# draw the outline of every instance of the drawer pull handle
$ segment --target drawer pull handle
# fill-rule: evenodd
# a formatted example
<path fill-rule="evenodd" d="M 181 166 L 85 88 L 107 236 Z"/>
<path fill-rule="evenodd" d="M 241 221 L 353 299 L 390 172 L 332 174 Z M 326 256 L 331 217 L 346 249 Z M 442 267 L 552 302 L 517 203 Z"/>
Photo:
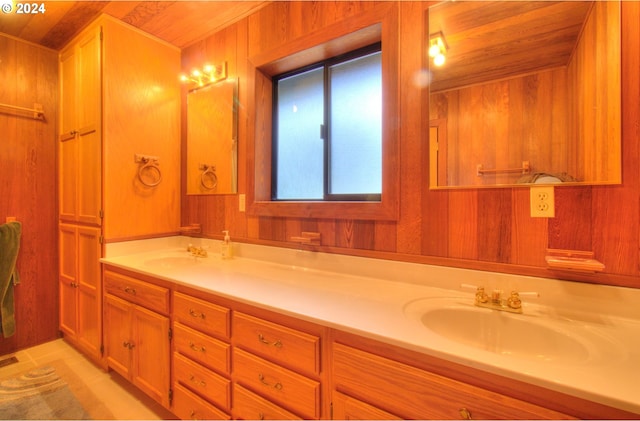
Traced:
<path fill-rule="evenodd" d="M 130 349 L 132 349 L 136 346 L 134 344 L 128 341 L 124 341 L 123 343 L 123 347 Z"/>
<path fill-rule="evenodd" d="M 259 379 L 262 384 L 266 386 L 272 387 L 277 390 L 282 390 L 283 386 L 282 384 L 278 382 L 272 385 L 266 381 L 266 380 L 263 374 L 259 373 L 258 376 Z"/>
<path fill-rule="evenodd" d="M 472 416 L 469 410 L 468 409 L 463 407 L 459 411 L 461 418 L 465 420 L 471 420 L 472 418 Z"/>
<path fill-rule="evenodd" d="M 200 352 L 206 352 L 206 348 L 203 346 L 199 346 L 201 347 L 196 346 L 193 342 L 189 342 L 189 346 L 193 351 Z"/>
<path fill-rule="evenodd" d="M 196 310 L 190 309 L 189 308 L 189 313 L 192 317 L 197 318 L 205 319 L 206 315 L 204 313 L 195 311 Z"/>
<path fill-rule="evenodd" d="M 282 343 L 279 339 L 274 342 L 273 343 L 264 338 L 265 337 L 261 334 L 258 334 L 258 340 L 264 344 L 268 345 L 272 345 L 277 348 L 282 348 Z"/>
<path fill-rule="evenodd" d="M 203 387 L 206 387 L 206 383 L 205 381 L 201 381 L 196 378 L 195 375 L 191 374 L 189 380 L 196 385 Z"/>
<path fill-rule="evenodd" d="M 133 288 L 127 286 L 127 287 L 124 288 L 124 290 L 125 292 L 130 294 L 132 295 L 136 295 L 136 290 Z"/>

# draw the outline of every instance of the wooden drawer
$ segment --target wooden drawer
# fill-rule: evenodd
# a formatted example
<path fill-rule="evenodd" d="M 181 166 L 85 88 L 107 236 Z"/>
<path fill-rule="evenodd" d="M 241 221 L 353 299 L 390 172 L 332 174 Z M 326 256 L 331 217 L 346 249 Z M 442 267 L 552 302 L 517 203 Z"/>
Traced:
<path fill-rule="evenodd" d="M 388 412 L 382 410 L 374 406 L 335 391 L 332 392 L 333 419 L 338 420 L 399 420 L 400 418 Z"/>
<path fill-rule="evenodd" d="M 233 413 L 234 419 L 255 420 L 282 420 L 287 419 L 291 420 L 301 418 L 288 411 L 268 401 L 240 386 L 236 384 L 234 386 L 234 406 Z"/>
<path fill-rule="evenodd" d="M 228 339 L 230 334 L 230 310 L 226 308 L 177 292 L 174 293 L 173 310 L 174 320 L 210 335 Z"/>
<path fill-rule="evenodd" d="M 167 315 L 169 314 L 169 289 L 127 276 L 105 270 L 104 283 L 104 287 L 106 292 L 151 310 Z"/>
<path fill-rule="evenodd" d="M 566 419 L 567 415 L 457 381 L 386 358 L 340 344 L 336 343 L 333 346 L 333 371 L 334 387 L 339 391 L 406 418 L 425 419 L 460 419 L 466 410 L 474 419 Z"/>
<path fill-rule="evenodd" d="M 174 321 L 173 337 L 174 345 L 174 350 L 207 367 L 224 374 L 230 373 L 230 345 L 226 343 L 208 336 L 195 330 Z"/>
<path fill-rule="evenodd" d="M 221 408 L 228 410 L 231 408 L 231 381 L 215 373 L 210 370 L 178 353 L 174 353 L 173 356 L 174 383 L 178 382 L 195 393 Z"/>
<path fill-rule="evenodd" d="M 177 417 L 183 420 L 196 420 L 231 419 L 228 414 L 207 402 L 179 384 L 174 384 L 172 410 Z"/>
<path fill-rule="evenodd" d="M 233 331 L 235 345 L 251 351 L 266 358 L 294 369 L 316 374 L 320 374 L 320 341 L 319 337 L 240 313 L 235 312 L 233 318 Z"/>
<path fill-rule="evenodd" d="M 234 361 L 233 368 L 236 381 L 266 398 L 298 414 L 304 418 L 320 418 L 320 383 L 311 379 L 279 366 L 238 348 L 234 348 Z"/>

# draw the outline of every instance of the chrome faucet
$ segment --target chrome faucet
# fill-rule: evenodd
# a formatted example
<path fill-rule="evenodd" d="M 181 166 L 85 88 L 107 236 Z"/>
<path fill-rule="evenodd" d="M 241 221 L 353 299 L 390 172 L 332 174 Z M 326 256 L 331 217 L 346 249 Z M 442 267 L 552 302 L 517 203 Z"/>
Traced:
<path fill-rule="evenodd" d="M 521 295 L 524 295 L 538 298 L 539 294 L 535 292 L 526 292 L 520 293 L 516 291 L 511 291 L 510 295 L 506 298 L 504 296 L 502 290 L 493 290 L 490 295 L 487 294 L 484 287 L 476 287 L 471 285 L 463 284 L 462 287 L 471 288 L 475 288 L 476 290 L 474 304 L 479 307 L 487 308 L 502 311 L 521 314 L 522 312 L 522 306 Z"/>

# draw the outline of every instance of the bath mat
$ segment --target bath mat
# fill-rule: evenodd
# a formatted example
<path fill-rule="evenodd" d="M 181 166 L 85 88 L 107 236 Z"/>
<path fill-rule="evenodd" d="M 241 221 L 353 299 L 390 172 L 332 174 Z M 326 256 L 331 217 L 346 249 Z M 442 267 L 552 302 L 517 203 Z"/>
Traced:
<path fill-rule="evenodd" d="M 70 370 L 62 361 L 56 361 L 46 365 L 30 370 L 22 374 L 9 377 L 0 381 L 0 419 L 48 420 L 83 419 L 113 419 L 113 415 L 91 392 L 77 375 Z"/>

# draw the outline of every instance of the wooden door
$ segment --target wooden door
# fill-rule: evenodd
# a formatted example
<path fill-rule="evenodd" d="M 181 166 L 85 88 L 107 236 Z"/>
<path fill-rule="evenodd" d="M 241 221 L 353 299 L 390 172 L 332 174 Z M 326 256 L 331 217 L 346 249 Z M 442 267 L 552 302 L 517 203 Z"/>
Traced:
<path fill-rule="evenodd" d="M 166 407 L 169 408 L 170 368 L 170 354 L 169 321 L 168 317 L 163 316 L 139 306 L 135 306 L 133 313 L 133 328 L 134 348 L 132 374 L 132 382 L 151 397 Z"/>
<path fill-rule="evenodd" d="M 59 162 L 59 207 L 61 219 L 96 225 L 101 225 L 102 193 L 102 176 L 101 109 L 101 27 L 96 27 L 76 44 L 68 47 L 60 54 L 60 99 Z"/>
<path fill-rule="evenodd" d="M 101 273 L 99 260 L 101 256 L 101 246 L 100 241 L 101 229 L 97 227 L 78 227 L 78 278 L 77 282 L 78 288 L 78 341 L 83 350 L 96 358 L 100 358 L 101 354 L 102 335 L 101 316 L 102 303 L 101 296 Z"/>
<path fill-rule="evenodd" d="M 104 327 L 106 334 L 104 335 L 105 351 L 105 355 L 108 366 L 126 378 L 130 378 L 132 355 L 132 350 L 134 346 L 132 339 L 132 313 L 134 305 L 126 301 L 112 295 L 106 293 L 104 301 Z"/>
<path fill-rule="evenodd" d="M 77 229 L 74 225 L 60 224 L 59 229 L 59 282 L 60 288 L 59 295 L 59 327 L 62 332 L 73 339 L 77 335 L 78 323 L 77 298 L 78 290 L 76 254 L 77 246 Z"/>
<path fill-rule="evenodd" d="M 77 58 L 75 46 L 71 46 L 61 52 L 59 65 L 60 95 L 59 124 L 58 138 L 59 142 L 59 178 L 58 182 L 59 202 L 59 215 L 62 220 L 75 221 L 77 213 L 77 199 L 78 151 L 77 127 Z"/>
<path fill-rule="evenodd" d="M 102 166 L 101 105 L 101 27 L 98 26 L 79 41 L 77 50 L 79 75 L 78 86 L 77 135 L 79 140 L 78 145 L 78 221 L 90 224 L 101 225 L 102 193 Z"/>

